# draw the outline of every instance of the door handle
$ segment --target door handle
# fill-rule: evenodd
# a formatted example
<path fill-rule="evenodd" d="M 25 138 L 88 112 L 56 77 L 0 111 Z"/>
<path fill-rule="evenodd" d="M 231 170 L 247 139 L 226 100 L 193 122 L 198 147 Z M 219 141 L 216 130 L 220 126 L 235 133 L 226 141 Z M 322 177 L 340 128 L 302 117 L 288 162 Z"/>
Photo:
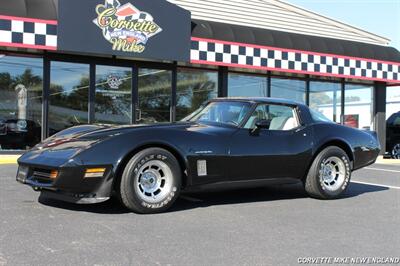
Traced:
<path fill-rule="evenodd" d="M 303 126 L 298 127 L 295 131 L 296 133 L 301 131 L 306 127 Z"/>
<path fill-rule="evenodd" d="M 297 133 L 301 131 L 306 127 L 302 126 L 298 128 L 298 130 L 297 128 L 295 132 Z M 307 135 L 307 133 L 303 133 L 303 137 L 306 137 Z"/>

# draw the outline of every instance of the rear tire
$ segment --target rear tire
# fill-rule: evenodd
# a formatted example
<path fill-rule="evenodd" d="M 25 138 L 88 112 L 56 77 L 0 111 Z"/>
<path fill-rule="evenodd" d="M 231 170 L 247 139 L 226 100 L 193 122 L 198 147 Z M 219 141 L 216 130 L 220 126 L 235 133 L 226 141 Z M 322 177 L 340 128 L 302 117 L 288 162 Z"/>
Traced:
<path fill-rule="evenodd" d="M 130 159 L 123 172 L 120 184 L 120 197 L 122 202 L 126 207 L 134 212 L 143 214 L 163 212 L 170 208 L 180 193 L 181 183 L 181 170 L 178 162 L 174 156 L 166 150 L 159 148 L 149 148 L 139 152 Z"/>
<path fill-rule="evenodd" d="M 346 189 L 350 181 L 351 175 L 350 161 L 345 151 L 335 146 L 329 146 L 319 153 L 314 160 L 309 170 L 306 178 L 304 184 L 306 192 L 312 197 L 322 199 L 331 199 L 339 197 Z"/>

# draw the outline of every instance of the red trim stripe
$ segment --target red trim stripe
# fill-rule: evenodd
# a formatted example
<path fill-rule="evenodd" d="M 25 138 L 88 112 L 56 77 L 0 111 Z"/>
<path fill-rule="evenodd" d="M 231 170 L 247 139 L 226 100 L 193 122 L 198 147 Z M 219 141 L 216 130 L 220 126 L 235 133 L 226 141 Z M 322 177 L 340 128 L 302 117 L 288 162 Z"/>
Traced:
<path fill-rule="evenodd" d="M 357 60 L 372 62 L 382 63 L 396 65 L 400 66 L 400 63 L 396 62 L 378 60 L 372 59 L 355 57 L 339 55 L 335 54 L 323 53 L 313 52 L 300 50 L 281 48 L 273 47 L 269 46 L 265 46 L 250 44 L 234 42 L 225 41 L 212 39 L 202 38 L 192 37 L 191 40 L 194 41 L 202 41 L 207 42 L 224 44 L 231 45 L 237 45 L 255 48 L 265 49 L 272 50 L 276 50 L 284 52 L 292 52 L 305 54 L 310 55 L 326 56 L 338 58 Z"/>
<path fill-rule="evenodd" d="M 24 17 L 20 17 L 10 16 L 0 15 L 0 19 L 11 20 L 23 21 L 25 22 L 42 23 L 56 25 L 59 23 L 55 20 L 47 20 L 31 18 Z"/>
<path fill-rule="evenodd" d="M 355 76 L 339 74 L 322 73 L 318 72 L 306 71 L 300 70 L 296 70 L 277 68 L 270 67 L 258 66 L 245 65 L 229 63 L 219 62 L 213 62 L 202 60 L 191 60 L 192 65 L 193 64 L 199 64 L 212 65 L 223 66 L 232 67 L 245 68 L 263 70 L 270 71 L 285 72 L 301 74 L 308 74 L 318 76 L 323 76 L 334 77 L 345 78 L 358 79 L 376 81 L 381 81 L 398 83 L 399 81 L 398 80 L 394 80 L 379 78 L 374 78 Z"/>
<path fill-rule="evenodd" d="M 50 46 L 38 45 L 34 45 L 19 43 L 14 43 L 0 42 L 0 46 L 12 47 L 23 48 L 39 49 L 46 50 L 57 50 L 57 47 L 55 46 Z"/>

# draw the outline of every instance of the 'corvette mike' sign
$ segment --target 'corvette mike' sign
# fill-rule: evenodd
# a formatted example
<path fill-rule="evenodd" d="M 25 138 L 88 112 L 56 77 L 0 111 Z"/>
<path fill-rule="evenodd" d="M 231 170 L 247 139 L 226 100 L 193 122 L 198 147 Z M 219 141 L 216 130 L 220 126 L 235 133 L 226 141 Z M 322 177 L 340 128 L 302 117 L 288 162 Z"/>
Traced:
<path fill-rule="evenodd" d="M 120 51 L 142 53 L 145 49 L 148 39 L 162 31 L 162 28 L 154 22 L 154 19 L 151 14 L 139 10 L 130 3 L 122 5 L 116 0 L 111 2 L 106 0 L 104 4 L 100 4 L 96 6 L 97 18 L 93 21 L 102 31 L 104 38 L 112 44 L 112 49 Z"/>
<path fill-rule="evenodd" d="M 58 43 L 58 50 L 100 54 L 121 55 L 131 57 L 149 58 L 176 61 L 189 61 L 190 53 L 190 35 L 191 25 L 190 12 L 164 0 L 133 0 L 129 1 L 119 0 L 59 0 Z"/>

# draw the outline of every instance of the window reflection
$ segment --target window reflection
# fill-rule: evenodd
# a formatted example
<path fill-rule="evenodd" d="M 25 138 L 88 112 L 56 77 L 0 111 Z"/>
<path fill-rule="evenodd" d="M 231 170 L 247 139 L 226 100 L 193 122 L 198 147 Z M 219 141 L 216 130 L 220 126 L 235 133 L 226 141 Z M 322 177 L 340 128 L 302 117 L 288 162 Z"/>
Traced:
<path fill-rule="evenodd" d="M 267 77 L 263 76 L 245 75 L 233 73 L 229 73 L 228 80 L 228 96 L 233 97 L 237 96 L 238 97 L 242 96 L 245 97 L 267 97 Z"/>
<path fill-rule="evenodd" d="M 88 123 L 88 102 L 89 80 L 89 65 L 85 64 L 80 64 L 65 62 L 59 62 L 53 61 L 51 64 L 51 75 L 49 101 L 49 134 L 51 135 L 66 128 L 77 125 Z"/>
<path fill-rule="evenodd" d="M 373 87 L 371 86 L 365 85 L 345 84 L 345 105 L 344 124 L 351 127 L 363 129 L 371 129 L 372 121 L 372 97 Z"/>
<path fill-rule="evenodd" d="M 40 141 L 41 137 L 42 93 L 42 71 L 43 60 L 40 58 L 16 57 L 14 56 L 0 55 L 0 150 L 9 149 L 25 149 L 33 146 Z"/>
<path fill-rule="evenodd" d="M 394 113 L 396 113 L 400 111 L 400 86 L 394 86 L 390 87 L 391 86 L 387 87 L 386 108 L 386 119 L 387 119 Z"/>
<path fill-rule="evenodd" d="M 290 79 L 276 78 L 272 78 L 271 81 L 271 97 L 277 98 L 281 98 L 293 100 L 298 102 L 305 103 L 306 101 L 306 82 L 302 80 Z"/>
<path fill-rule="evenodd" d="M 316 82 L 312 81 L 310 84 L 310 108 L 321 113 L 326 117 L 335 122 L 340 122 L 341 108 L 341 83 L 320 82 Z"/>
<path fill-rule="evenodd" d="M 140 123 L 148 123 L 165 122 L 170 121 L 170 108 L 171 96 L 172 74 L 170 70 L 146 69 L 139 69 L 139 85 L 138 89 L 139 103 L 139 108 L 141 112 L 141 116 Z"/>
<path fill-rule="evenodd" d="M 180 120 L 197 109 L 203 104 L 209 100 L 217 97 L 217 92 L 218 72 L 213 72 L 200 70 L 184 69 L 178 69 L 177 92 L 176 121 Z"/>
<path fill-rule="evenodd" d="M 95 122 L 98 123 L 121 124 L 129 124 L 131 121 L 131 88 L 132 74 L 130 68 L 107 66 L 96 66 L 96 83 L 95 106 Z"/>

